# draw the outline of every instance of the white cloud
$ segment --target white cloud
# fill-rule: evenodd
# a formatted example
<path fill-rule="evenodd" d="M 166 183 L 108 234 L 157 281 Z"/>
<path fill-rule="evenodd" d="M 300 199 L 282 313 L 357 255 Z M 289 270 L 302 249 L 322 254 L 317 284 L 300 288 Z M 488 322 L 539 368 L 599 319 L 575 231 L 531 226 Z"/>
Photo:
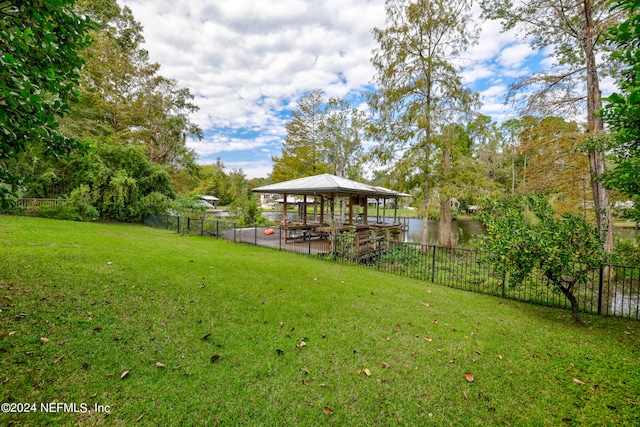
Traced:
<path fill-rule="evenodd" d="M 254 171 L 260 171 L 265 177 L 272 168 L 267 153 L 278 155 L 280 142 L 284 137 L 286 115 L 299 98 L 312 89 L 322 89 L 328 97 L 342 97 L 362 92 L 371 82 L 375 73 L 370 61 L 372 51 L 376 46 L 372 33 L 373 27 L 383 27 L 385 20 L 384 0 L 289 0 L 267 1 L 243 0 L 117 0 L 119 4 L 130 7 L 136 20 L 141 22 L 151 60 L 161 64 L 160 74 L 177 80 L 179 85 L 190 89 L 200 110 L 192 116 L 208 136 L 202 141 L 189 141 L 188 145 L 199 153 L 201 162 L 209 162 L 220 154 L 228 168 L 239 167 L 238 157 L 248 156 L 242 167 L 248 175 L 258 176 Z M 463 79 L 467 85 L 480 87 L 485 105 L 481 111 L 497 118 L 505 116 L 504 98 L 505 78 L 521 75 L 533 53 L 529 47 L 516 39 L 512 32 L 502 33 L 498 21 L 483 22 L 479 43 L 465 53 Z"/>

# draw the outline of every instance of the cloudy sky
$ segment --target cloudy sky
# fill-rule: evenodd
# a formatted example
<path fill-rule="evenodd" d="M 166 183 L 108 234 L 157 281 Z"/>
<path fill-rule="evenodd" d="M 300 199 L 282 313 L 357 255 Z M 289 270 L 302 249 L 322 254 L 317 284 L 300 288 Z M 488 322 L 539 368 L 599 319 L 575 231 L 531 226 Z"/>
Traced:
<path fill-rule="evenodd" d="M 384 26 L 384 0 L 212 0 L 118 0 L 119 5 L 131 8 L 135 17 L 144 27 L 145 47 L 149 52 L 151 60 L 161 64 L 160 74 L 177 80 L 180 85 L 190 89 L 200 110 L 192 117 L 206 133 L 203 141 L 189 141 L 188 145 L 197 151 L 200 164 L 210 164 L 220 157 L 227 169 L 242 168 L 248 178 L 267 176 L 272 167 L 271 156 L 279 154 L 291 108 L 310 90 L 322 89 L 328 98 L 334 96 L 352 100 L 369 87 L 374 75 L 373 67 L 370 62 L 371 52 L 376 46 L 371 29 Z M 482 112 L 500 121 L 511 114 L 503 103 L 506 89 L 513 78 L 530 72 L 546 60 L 543 54 L 532 51 L 527 44 L 515 38 L 513 34 L 501 34 L 498 23 L 483 23 L 479 43 L 465 54 L 464 81 L 471 89 L 481 93 L 483 104 Z"/>

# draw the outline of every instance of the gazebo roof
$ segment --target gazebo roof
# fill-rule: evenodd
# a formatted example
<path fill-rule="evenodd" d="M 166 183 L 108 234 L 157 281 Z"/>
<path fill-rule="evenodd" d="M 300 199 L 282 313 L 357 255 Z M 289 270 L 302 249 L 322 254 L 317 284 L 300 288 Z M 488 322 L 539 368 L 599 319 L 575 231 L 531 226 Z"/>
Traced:
<path fill-rule="evenodd" d="M 373 186 L 330 174 L 321 174 L 292 180 L 269 185 L 253 189 L 253 192 L 279 194 L 314 195 L 324 194 L 343 195 L 363 195 L 373 197 L 379 197 L 394 198 L 407 195 L 383 187 Z"/>

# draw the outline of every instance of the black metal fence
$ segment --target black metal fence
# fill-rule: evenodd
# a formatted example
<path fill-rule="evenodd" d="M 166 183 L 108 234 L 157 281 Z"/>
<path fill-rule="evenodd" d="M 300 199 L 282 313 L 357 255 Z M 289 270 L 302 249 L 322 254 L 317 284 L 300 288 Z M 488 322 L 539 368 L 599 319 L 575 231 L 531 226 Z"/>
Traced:
<path fill-rule="evenodd" d="M 570 308 L 571 304 L 562 293 L 556 290 L 541 273 L 533 275 L 520 284 L 511 287 L 508 275 L 495 272 L 487 262 L 480 262 L 492 256 L 489 252 L 455 248 L 449 249 L 431 245 L 390 241 L 380 238 L 363 238 L 353 234 L 321 235 L 303 231 L 292 233 L 276 227 L 237 227 L 235 222 L 171 216 L 149 216 L 144 223 L 149 226 L 172 230 L 184 235 L 210 236 L 232 241 L 281 249 L 329 260 L 337 263 L 358 265 L 394 274 L 427 281 L 454 288 L 552 307 Z M 640 320 L 640 267 L 610 265 L 590 273 L 586 282 L 573 290 L 583 312 Z"/>

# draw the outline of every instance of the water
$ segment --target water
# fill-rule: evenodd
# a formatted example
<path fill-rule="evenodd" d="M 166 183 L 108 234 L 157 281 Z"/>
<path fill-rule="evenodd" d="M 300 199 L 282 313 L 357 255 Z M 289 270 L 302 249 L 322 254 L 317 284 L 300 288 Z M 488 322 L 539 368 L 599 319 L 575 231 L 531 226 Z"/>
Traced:
<path fill-rule="evenodd" d="M 471 239 L 479 234 L 483 232 L 483 225 L 478 221 L 473 221 L 452 220 L 452 230 L 454 234 L 454 238 L 457 245 L 466 245 Z M 405 236 L 405 242 L 410 242 L 421 243 L 423 219 L 411 218 L 407 220 L 409 228 Z M 430 244 L 437 244 L 439 239 L 439 220 L 428 220 L 428 235 Z M 280 222 L 282 218 L 282 212 L 264 212 L 263 216 L 276 223 Z M 295 212 L 287 212 L 287 218 L 292 219 L 297 219 L 299 215 Z M 376 222 L 376 217 L 370 217 L 369 222 Z M 386 222 L 393 222 L 393 217 L 386 218 Z"/>
<path fill-rule="evenodd" d="M 484 228 L 481 222 L 473 220 L 452 220 L 452 230 L 454 237 L 454 241 L 456 245 L 466 245 L 476 236 L 483 232 Z M 409 219 L 409 229 L 405 241 L 420 243 L 422 239 L 422 235 L 423 219 Z M 427 220 L 428 236 L 428 244 L 438 244 L 440 235 L 440 227 L 439 220 Z"/>

